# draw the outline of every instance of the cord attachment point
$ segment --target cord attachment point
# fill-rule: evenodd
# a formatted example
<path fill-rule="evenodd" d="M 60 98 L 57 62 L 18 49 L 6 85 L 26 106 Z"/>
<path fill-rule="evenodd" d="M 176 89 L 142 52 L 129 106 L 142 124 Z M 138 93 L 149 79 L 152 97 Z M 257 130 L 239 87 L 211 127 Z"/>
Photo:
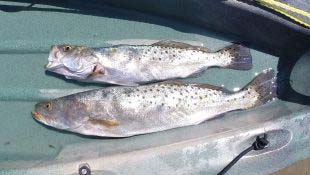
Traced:
<path fill-rule="evenodd" d="M 257 135 L 256 140 L 253 144 L 253 146 L 252 144 L 254 150 L 261 150 L 267 148 L 269 144 L 269 141 L 267 139 L 267 135 L 268 134 L 264 133 L 263 137 L 258 136 Z"/>
<path fill-rule="evenodd" d="M 263 137 L 257 136 L 255 142 L 249 147 L 243 151 L 228 164 L 222 171 L 217 174 L 220 175 L 224 175 L 236 162 L 249 152 L 253 150 L 262 150 L 266 148 L 268 146 L 269 142 L 267 139 L 267 135 L 268 134 L 264 133 Z"/>

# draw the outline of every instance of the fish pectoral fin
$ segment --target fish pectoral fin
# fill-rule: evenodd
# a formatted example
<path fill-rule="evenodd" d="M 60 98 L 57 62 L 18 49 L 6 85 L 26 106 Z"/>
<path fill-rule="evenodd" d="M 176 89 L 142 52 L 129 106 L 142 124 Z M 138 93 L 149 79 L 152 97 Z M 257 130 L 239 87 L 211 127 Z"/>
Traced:
<path fill-rule="evenodd" d="M 155 46 L 170 47 L 184 49 L 188 49 L 199 50 L 205 52 L 209 52 L 207 48 L 199 46 L 195 46 L 185 43 L 175 41 L 167 40 L 163 40 L 152 44 L 152 46 Z"/>
<path fill-rule="evenodd" d="M 92 72 L 92 73 L 88 75 L 87 79 L 91 79 L 95 77 L 101 73 L 97 72 Z"/>
<path fill-rule="evenodd" d="M 119 125 L 120 124 L 116 121 L 118 120 L 112 119 L 103 119 L 93 118 L 89 118 L 88 120 L 91 124 L 95 125 L 99 125 L 109 129 L 111 129 Z"/>
<path fill-rule="evenodd" d="M 89 74 L 87 78 L 89 78 L 90 79 L 95 77 L 100 74 L 102 75 L 106 74 L 105 73 L 103 66 L 99 65 L 101 64 L 96 64 L 98 65 L 95 65 L 91 74 Z"/>

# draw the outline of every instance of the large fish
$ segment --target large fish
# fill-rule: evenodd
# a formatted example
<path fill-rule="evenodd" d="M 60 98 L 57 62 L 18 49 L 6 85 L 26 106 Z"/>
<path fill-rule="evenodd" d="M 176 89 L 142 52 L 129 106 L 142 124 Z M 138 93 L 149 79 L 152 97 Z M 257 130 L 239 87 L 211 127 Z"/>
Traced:
<path fill-rule="evenodd" d="M 231 45 L 213 53 L 208 52 L 206 48 L 173 41 L 161 41 L 150 45 L 118 45 L 110 47 L 96 48 L 90 48 L 81 46 L 63 45 L 58 45 L 52 46 L 49 56 L 47 65 L 45 66 L 47 70 L 63 75 L 67 78 L 88 82 L 95 82 L 117 84 L 121 85 L 134 86 L 143 83 L 170 79 L 190 77 L 202 72 L 210 67 L 217 67 L 241 70 L 249 70 L 252 66 L 251 55 L 249 49 L 237 44 Z"/>
<path fill-rule="evenodd" d="M 196 84 L 176 82 L 164 82 L 133 87 L 117 86 L 83 92 L 71 95 L 45 102 L 38 103 L 32 113 L 33 117 L 41 123 L 60 129 L 66 130 L 86 135 L 113 137 L 124 137 L 160 131 L 183 126 L 195 125 L 229 111 L 248 109 L 267 102 L 271 100 L 276 96 L 275 92 L 276 88 L 273 70 L 265 70 L 241 90 L 234 93 L 223 88 L 202 84 Z"/>

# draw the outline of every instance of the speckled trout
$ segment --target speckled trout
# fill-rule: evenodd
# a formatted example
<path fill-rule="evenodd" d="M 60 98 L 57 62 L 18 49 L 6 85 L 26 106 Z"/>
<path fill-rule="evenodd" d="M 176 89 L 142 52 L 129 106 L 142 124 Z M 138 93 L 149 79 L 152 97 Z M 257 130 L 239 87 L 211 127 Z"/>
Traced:
<path fill-rule="evenodd" d="M 124 137 L 160 131 L 184 126 L 195 125 L 224 113 L 235 110 L 241 110 L 248 109 L 267 102 L 274 99 L 276 89 L 273 70 L 265 70 L 241 90 L 237 92 L 232 92 L 221 87 L 202 84 L 175 82 L 170 81 L 139 86 L 124 86 L 110 87 L 78 93 L 49 101 L 36 104 L 35 109 L 32 113 L 33 117 L 38 121 L 42 123 L 56 128 L 70 131 L 86 135 L 90 135 L 108 137 Z"/>
<path fill-rule="evenodd" d="M 52 46 L 48 60 L 48 64 L 44 67 L 48 70 L 63 75 L 68 79 L 73 79 L 86 82 L 107 83 L 130 86 L 134 86 L 148 82 L 152 82 L 178 78 L 184 78 L 197 75 L 210 67 L 217 67 L 241 70 L 249 70 L 252 66 L 252 62 L 250 50 L 238 44 L 234 44 L 212 53 L 208 52 L 205 47 L 196 46 L 174 41 L 160 41 L 150 45 L 116 45 L 111 47 L 91 48 L 82 46 L 64 45 L 58 45 Z"/>

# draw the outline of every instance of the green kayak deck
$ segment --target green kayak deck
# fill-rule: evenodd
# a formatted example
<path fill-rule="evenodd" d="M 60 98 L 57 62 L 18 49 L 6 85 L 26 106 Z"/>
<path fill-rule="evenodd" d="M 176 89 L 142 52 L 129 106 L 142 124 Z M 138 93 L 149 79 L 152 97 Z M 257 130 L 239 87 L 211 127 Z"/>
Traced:
<path fill-rule="evenodd" d="M 121 139 L 87 137 L 46 127 L 33 120 L 30 113 L 37 102 L 91 89 L 100 88 L 105 85 L 79 83 L 45 71 L 43 67 L 47 62 L 48 53 L 51 45 L 66 43 L 93 46 L 105 46 L 117 43 L 139 43 L 154 42 L 158 40 L 167 39 L 191 42 L 202 45 L 214 51 L 230 44 L 232 40 L 211 31 L 185 23 L 153 16 L 137 12 L 107 7 L 103 7 L 102 14 L 98 15 L 81 14 L 70 9 L 46 5 L 35 4 L 32 10 L 14 11 L 8 8 L 10 5 L 27 6 L 27 3 L 0 2 L 8 9 L 0 11 L 1 26 L 0 31 L 0 119 L 0 174 L 27 174 L 25 169 L 40 167 L 41 169 L 33 172 L 44 173 L 42 167 L 62 163 L 78 160 L 81 163 L 88 159 L 116 155 L 120 155 L 125 152 L 151 149 L 157 147 L 170 145 L 173 150 L 173 144 L 187 142 L 218 134 L 223 134 L 253 125 L 286 117 L 310 114 L 310 108 L 305 101 L 298 98 L 294 101 L 277 100 L 269 104 L 246 111 L 238 111 L 225 114 L 217 119 L 205 122 L 200 125 L 169 130 L 167 131 Z M 253 68 L 248 71 L 242 71 L 213 68 L 209 69 L 200 77 L 184 80 L 223 86 L 231 90 L 235 90 L 244 86 L 258 73 L 267 68 L 278 70 L 280 58 L 257 50 L 251 49 L 253 60 Z M 309 53 L 297 62 L 289 78 L 293 89 L 306 96 L 310 96 L 309 72 L 310 64 Z M 197 159 L 190 161 L 194 165 L 193 170 L 185 169 L 179 172 L 192 172 L 196 174 L 203 172 L 203 167 L 208 166 Z M 164 152 L 161 160 L 177 169 L 176 163 L 179 156 L 164 158 Z M 66 170 L 53 171 L 49 169 L 50 174 L 67 174 Z M 215 172 L 220 169 L 211 168 L 209 172 Z M 146 168 L 146 172 L 152 173 L 151 169 Z M 95 149 L 102 149 L 97 152 L 91 152 Z M 147 167 L 150 165 L 146 164 L 140 166 Z M 157 168 L 164 168 L 161 164 Z M 238 174 L 237 169 L 233 173 Z M 159 174 L 163 173 L 159 169 Z"/>

